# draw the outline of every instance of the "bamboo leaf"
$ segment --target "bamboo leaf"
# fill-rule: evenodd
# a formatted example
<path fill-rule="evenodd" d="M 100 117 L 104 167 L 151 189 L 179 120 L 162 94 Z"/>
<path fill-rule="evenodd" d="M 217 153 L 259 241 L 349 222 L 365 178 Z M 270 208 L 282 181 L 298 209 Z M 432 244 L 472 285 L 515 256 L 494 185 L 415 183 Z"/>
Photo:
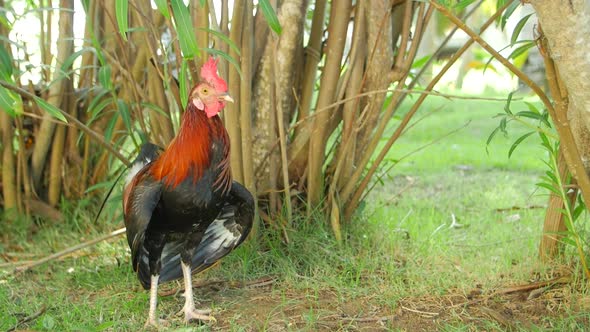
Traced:
<path fill-rule="evenodd" d="M 529 41 L 529 42 L 515 49 L 508 57 L 508 59 L 512 59 L 516 58 L 522 54 L 526 52 L 531 48 L 535 46 L 535 44 L 533 41 Z"/>
<path fill-rule="evenodd" d="M 3 45 L 4 44 L 0 44 L 0 74 L 2 79 L 10 81 L 10 77 L 12 76 L 13 72 L 13 67 L 12 60 L 9 53 L 7 51 Z"/>
<path fill-rule="evenodd" d="M 115 9 L 116 19 L 119 27 L 119 31 L 123 39 L 127 42 L 127 36 L 126 34 L 128 30 L 128 8 L 129 0 L 115 0 Z"/>
<path fill-rule="evenodd" d="M 476 0 L 460 0 L 462 1 L 458 1 L 453 7 L 454 10 L 460 11 L 464 9 L 475 1 Z"/>
<path fill-rule="evenodd" d="M 548 171 L 546 171 L 545 174 L 550 181 L 549 182 L 555 183 L 559 183 L 558 179 L 557 178 L 552 172 Z"/>
<path fill-rule="evenodd" d="M 544 133 L 540 132 L 539 131 L 539 135 L 541 139 L 542 143 L 542 144 L 547 150 L 551 150 L 551 144 L 548 138 Z"/>
<path fill-rule="evenodd" d="M 168 8 L 167 1 L 165 0 L 154 0 L 154 4 L 155 3 L 157 8 L 160 12 L 166 19 L 170 19 L 170 14 Z"/>
<path fill-rule="evenodd" d="M 534 112 L 528 111 L 521 111 L 517 113 L 516 112 L 515 116 L 524 117 L 536 120 L 542 120 L 542 115 Z"/>
<path fill-rule="evenodd" d="M 573 213 L 572 217 L 574 221 L 578 219 L 579 217 L 586 209 L 584 205 L 577 205 L 573 212 Z"/>
<path fill-rule="evenodd" d="M 182 0 L 171 0 L 170 2 L 173 14 L 181 50 L 185 58 L 190 59 L 194 58 L 197 53 L 198 55 L 198 49 L 192 22 L 189 11 Z"/>
<path fill-rule="evenodd" d="M 179 73 L 179 89 L 181 102 L 181 106 L 184 107 L 187 105 L 188 99 L 188 79 L 187 75 L 188 69 L 187 61 L 183 58 L 181 66 L 181 69 Z"/>
<path fill-rule="evenodd" d="M 427 55 L 423 57 L 417 60 L 416 59 L 412 65 L 412 68 L 420 68 L 424 66 L 424 64 L 426 64 L 432 56 L 431 55 Z"/>
<path fill-rule="evenodd" d="M 170 115 L 164 111 L 161 107 L 153 103 L 149 102 L 141 102 L 140 105 L 142 107 L 146 107 L 144 108 L 150 109 L 161 115 L 165 117 L 170 118 Z"/>
<path fill-rule="evenodd" d="M 504 111 L 508 114 L 512 115 L 513 114 L 511 110 L 510 109 L 510 105 L 513 95 L 515 92 L 513 91 L 511 92 L 510 92 L 507 98 L 507 100 L 506 104 L 504 108 Z"/>
<path fill-rule="evenodd" d="M 509 159 L 510 158 L 515 149 L 528 137 L 536 132 L 537 131 L 534 131 L 527 133 L 518 138 L 512 145 L 509 150 L 508 155 Z"/>
<path fill-rule="evenodd" d="M 111 69 L 110 65 L 105 65 L 100 68 L 98 72 L 98 76 L 100 84 L 105 88 L 105 89 L 110 90 L 113 88 L 113 84 L 111 78 Z"/>
<path fill-rule="evenodd" d="M 90 4 L 89 1 L 91 0 L 81 0 L 81 3 L 83 7 L 84 12 L 87 14 L 88 14 Z"/>
<path fill-rule="evenodd" d="M 542 182 L 535 184 L 538 186 L 547 189 L 555 194 L 560 197 L 561 197 L 561 195 L 560 191 L 555 188 L 552 185 Z"/>
<path fill-rule="evenodd" d="M 66 72 L 67 71 L 72 67 L 75 60 L 81 55 L 86 52 L 91 52 L 95 49 L 91 47 L 86 47 L 82 49 L 73 53 L 62 63 L 61 67 L 60 67 L 62 72 Z"/>
<path fill-rule="evenodd" d="M 222 33 L 218 31 L 212 29 L 200 27 L 196 29 L 200 30 L 205 31 L 211 34 L 227 43 L 237 54 L 237 55 L 241 55 L 240 50 L 238 47 L 229 37 Z"/>
<path fill-rule="evenodd" d="M 57 119 L 61 121 L 66 123 L 68 122 L 67 120 L 62 113 L 60 109 L 44 100 L 38 97 L 35 97 L 35 101 L 39 107 L 52 116 Z"/>
<path fill-rule="evenodd" d="M 219 56 L 225 59 L 235 67 L 240 77 L 242 76 L 240 68 L 240 66 L 237 61 L 226 53 L 220 51 L 215 49 L 209 48 L 203 48 L 203 50 L 210 54 Z"/>
<path fill-rule="evenodd" d="M 98 116 L 106 106 L 111 104 L 112 103 L 112 99 L 108 98 L 109 99 L 98 99 L 98 103 L 96 104 L 91 108 L 89 106 L 89 111 L 91 114 L 87 124 L 89 125 L 93 123 L 97 118 L 98 120 Z"/>
<path fill-rule="evenodd" d="M 117 106 L 120 113 L 123 121 L 128 132 L 131 133 L 132 125 L 131 117 L 128 105 L 122 100 L 118 98 L 117 102 Z"/>
<path fill-rule="evenodd" d="M 112 138 L 112 136 L 117 119 L 119 115 L 119 113 L 118 112 L 114 112 L 106 128 L 105 127 L 104 135 L 105 141 L 110 142 Z"/>
<path fill-rule="evenodd" d="M 9 114 L 10 116 L 15 117 L 17 114 L 14 107 L 15 101 L 11 92 L 5 88 L 1 86 L 0 87 L 0 109 Z"/>
<path fill-rule="evenodd" d="M 514 12 L 519 5 L 520 5 L 520 1 L 515 1 L 507 7 L 503 15 L 501 16 L 500 21 L 501 25 L 501 29 L 504 30 L 507 22 L 510 17 Z M 499 6 L 498 8 L 502 7 L 503 6 L 505 2 L 503 0 L 501 5 L 499 0 L 497 6 Z"/>
<path fill-rule="evenodd" d="M 530 111 L 538 114 L 542 114 L 541 113 L 538 109 L 533 103 L 527 102 L 525 100 L 524 104 L 525 103 Z"/>
<path fill-rule="evenodd" d="M 576 241 L 568 237 L 562 237 L 561 239 L 560 237 L 560 242 L 561 242 L 565 244 L 569 245 L 573 247 L 577 247 Z"/>
<path fill-rule="evenodd" d="M 263 15 L 269 25 L 269 27 L 279 35 L 282 33 L 282 29 L 280 23 L 272 6 L 269 2 L 268 0 L 259 0 L 258 6 L 260 10 L 262 10 Z"/>
<path fill-rule="evenodd" d="M 525 25 L 528 20 L 532 15 L 532 13 L 524 17 L 519 21 L 515 27 L 511 37 L 511 43 L 514 44 L 517 40 L 517 39 Z"/>

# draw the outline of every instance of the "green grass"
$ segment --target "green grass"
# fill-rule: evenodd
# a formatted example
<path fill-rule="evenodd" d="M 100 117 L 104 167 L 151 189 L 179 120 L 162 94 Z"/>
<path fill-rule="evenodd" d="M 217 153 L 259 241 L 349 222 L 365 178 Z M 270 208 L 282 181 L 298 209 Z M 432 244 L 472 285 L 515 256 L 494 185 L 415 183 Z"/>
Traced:
<path fill-rule="evenodd" d="M 486 138 L 499 121 L 492 116 L 502 111 L 503 103 L 429 98 L 418 116 L 437 110 L 406 133 L 388 156 L 391 162 L 467 123 L 465 128 L 433 145 L 410 156 L 394 167 L 367 197 L 353 224 L 345 228 L 345 245 L 338 245 L 324 226 L 316 221 L 303 220 L 296 229 L 287 229 L 289 243 L 285 243 L 282 234 L 271 231 L 260 232 L 222 262 L 221 266 L 197 277 L 198 281 L 219 280 L 215 284 L 194 289 L 200 307 L 210 307 L 218 320 L 216 324 L 187 326 L 174 314 L 182 308 L 183 298 L 178 295 L 159 298 L 159 316 L 171 320 L 171 331 L 250 331 L 419 330 L 464 331 L 481 330 L 502 331 L 508 327 L 485 312 L 491 310 L 505 314 L 509 309 L 514 330 L 584 330 L 590 320 L 587 291 L 576 281 L 547 291 L 531 301 L 509 296 L 494 297 L 467 307 L 448 308 L 452 305 L 468 301 L 470 292 L 480 291 L 483 296 L 508 286 L 549 279 L 560 272 L 556 266 L 544 266 L 537 259 L 537 248 L 542 228 L 546 195 L 534 186 L 543 170 L 544 152 L 532 137 L 517 149 L 511 160 L 506 154 L 514 139 L 525 131 L 515 127 L 507 137 L 499 135 L 486 150 Z M 23 275 L 14 276 L 8 268 L 0 273 L 0 330 L 6 330 L 22 319 L 46 308 L 39 317 L 18 327 L 35 330 L 134 331 L 143 329 L 148 307 L 148 294 L 141 289 L 131 269 L 126 239 L 120 238 L 79 252 L 72 256 L 39 267 Z M 0 257 L 17 257 L 22 260 L 38 258 L 121 226 L 117 224 L 92 225 L 92 203 L 67 204 L 65 223 L 38 226 L 24 219 L 12 224 L 1 223 Z M 240 283 L 267 277 L 275 278 L 273 284 L 257 287 L 243 287 Z M 182 288 L 179 282 L 161 287 L 165 289 Z M 451 227 L 453 215 L 459 227 Z"/>

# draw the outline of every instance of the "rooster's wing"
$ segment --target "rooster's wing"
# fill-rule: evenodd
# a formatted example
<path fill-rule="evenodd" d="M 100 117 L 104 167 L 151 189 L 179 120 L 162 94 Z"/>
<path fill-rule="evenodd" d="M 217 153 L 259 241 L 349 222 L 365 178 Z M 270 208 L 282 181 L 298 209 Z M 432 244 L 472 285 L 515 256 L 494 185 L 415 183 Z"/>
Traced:
<path fill-rule="evenodd" d="M 191 265 L 193 273 L 198 273 L 206 269 L 228 254 L 245 240 L 251 230 L 254 214 L 254 201 L 252 196 L 248 190 L 238 183 L 234 181 L 230 191 L 224 202 L 221 211 L 217 217 L 206 229 L 199 244 L 191 260 Z M 160 280 L 164 281 L 177 279 L 182 276 L 182 271 L 180 267 L 180 257 L 179 248 L 184 244 L 179 242 L 168 242 L 162 254 L 162 266 Z"/>

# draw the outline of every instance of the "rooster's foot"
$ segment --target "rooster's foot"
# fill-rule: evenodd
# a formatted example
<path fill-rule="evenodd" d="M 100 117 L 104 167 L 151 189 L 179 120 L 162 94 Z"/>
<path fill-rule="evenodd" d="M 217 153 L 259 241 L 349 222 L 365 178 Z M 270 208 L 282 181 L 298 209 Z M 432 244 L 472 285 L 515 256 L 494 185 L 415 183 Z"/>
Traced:
<path fill-rule="evenodd" d="M 149 328 L 151 327 L 157 329 L 159 329 L 163 327 L 167 327 L 169 324 L 169 322 L 168 321 L 155 318 L 148 318 L 144 326 L 145 328 Z"/>
<path fill-rule="evenodd" d="M 211 311 L 211 310 L 206 309 L 208 310 L 187 309 L 189 310 L 185 310 L 185 320 L 187 323 L 194 320 L 216 322 L 216 319 L 212 316 L 210 315 Z"/>

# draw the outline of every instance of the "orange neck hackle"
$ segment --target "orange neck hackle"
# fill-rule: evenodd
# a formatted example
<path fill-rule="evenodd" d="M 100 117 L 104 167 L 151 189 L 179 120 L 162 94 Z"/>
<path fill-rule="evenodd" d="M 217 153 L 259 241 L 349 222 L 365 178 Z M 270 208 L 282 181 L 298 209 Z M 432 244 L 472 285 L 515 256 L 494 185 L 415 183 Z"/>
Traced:
<path fill-rule="evenodd" d="M 189 103 L 186 111 L 183 115 L 181 125 L 178 134 L 172 141 L 168 147 L 153 165 L 151 169 L 152 174 L 156 180 L 162 181 L 168 186 L 172 188 L 176 187 L 188 177 L 191 176 L 194 184 L 202 177 L 205 170 L 210 167 L 211 159 L 211 152 L 212 140 L 216 138 L 222 140 L 225 144 L 226 138 L 226 133 L 220 118 L 216 116 L 209 118 L 203 111 L 199 110 L 193 105 Z"/>

